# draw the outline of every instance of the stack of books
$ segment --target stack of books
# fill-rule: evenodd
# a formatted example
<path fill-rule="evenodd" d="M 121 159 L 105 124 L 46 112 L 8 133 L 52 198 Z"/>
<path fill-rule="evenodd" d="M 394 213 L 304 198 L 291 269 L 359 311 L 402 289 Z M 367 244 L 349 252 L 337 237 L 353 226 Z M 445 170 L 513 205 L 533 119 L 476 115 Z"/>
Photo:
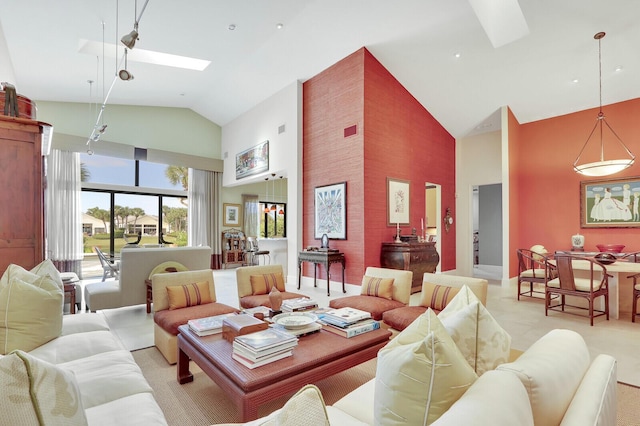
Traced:
<path fill-rule="evenodd" d="M 293 353 L 293 349 L 298 343 L 298 338 L 293 335 L 270 327 L 269 329 L 236 337 L 233 343 L 233 351 L 232 358 L 251 369 L 291 356 Z"/>
<path fill-rule="evenodd" d="M 319 320 L 323 325 L 323 329 L 327 331 L 344 337 L 349 338 L 371 331 L 375 330 L 380 328 L 380 323 L 372 319 L 369 312 L 364 311 L 353 308 L 339 308 L 341 309 L 330 310 L 319 315 Z"/>
<path fill-rule="evenodd" d="M 196 319 L 192 319 L 187 322 L 190 329 L 192 331 L 199 336 L 204 336 L 221 333 L 224 319 L 230 316 L 235 315 L 234 313 L 229 313 L 220 315 Z"/>
<path fill-rule="evenodd" d="M 296 298 L 294 299 L 288 299 L 283 301 L 281 307 L 282 312 L 295 312 L 311 310 L 318 308 L 318 303 L 308 298 Z"/>

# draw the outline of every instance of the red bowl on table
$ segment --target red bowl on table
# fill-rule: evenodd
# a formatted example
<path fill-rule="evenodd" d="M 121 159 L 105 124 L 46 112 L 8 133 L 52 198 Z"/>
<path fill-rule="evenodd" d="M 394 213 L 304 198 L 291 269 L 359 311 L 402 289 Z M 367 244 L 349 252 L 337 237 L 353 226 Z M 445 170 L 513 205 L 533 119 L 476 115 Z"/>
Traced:
<path fill-rule="evenodd" d="M 598 244 L 596 246 L 600 252 L 616 253 L 620 253 L 624 249 L 625 245 L 613 244 Z"/>

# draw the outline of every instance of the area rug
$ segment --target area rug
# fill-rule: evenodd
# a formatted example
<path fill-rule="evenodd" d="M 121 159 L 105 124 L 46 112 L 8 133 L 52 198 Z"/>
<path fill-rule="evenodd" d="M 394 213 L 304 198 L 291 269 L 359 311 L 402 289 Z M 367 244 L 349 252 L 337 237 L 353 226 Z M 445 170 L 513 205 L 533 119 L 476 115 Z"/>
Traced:
<path fill-rule="evenodd" d="M 154 391 L 156 400 L 163 411 L 170 426 L 206 426 L 221 423 L 240 422 L 236 407 L 218 386 L 192 362 L 190 368 L 195 377 L 193 382 L 181 385 L 176 381 L 176 366 L 168 364 L 158 350 L 154 347 L 131 352 Z M 331 405 L 351 391 L 375 376 L 376 360 L 374 359 L 346 371 L 316 383 L 321 390 L 326 403 Z M 637 426 L 640 418 L 640 388 L 618 383 L 617 390 L 617 426 Z M 283 397 L 260 406 L 258 416 L 264 416 L 284 405 L 289 397 Z"/>

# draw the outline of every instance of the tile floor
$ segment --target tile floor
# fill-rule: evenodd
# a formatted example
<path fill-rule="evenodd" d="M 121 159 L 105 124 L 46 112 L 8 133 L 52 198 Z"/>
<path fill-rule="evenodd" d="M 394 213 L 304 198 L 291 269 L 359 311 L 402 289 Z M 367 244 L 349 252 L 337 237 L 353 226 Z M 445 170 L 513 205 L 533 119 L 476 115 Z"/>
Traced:
<path fill-rule="evenodd" d="M 494 318 L 512 335 L 512 348 L 525 349 L 550 330 L 557 328 L 564 328 L 574 330 L 583 336 L 590 350 L 592 357 L 601 353 L 612 354 L 618 361 L 618 380 L 640 387 L 640 322 L 632 323 L 629 317 L 607 321 L 602 317 L 596 319 L 593 327 L 589 326 L 588 319 L 576 316 L 554 312 L 545 317 L 543 300 L 523 299 L 517 302 L 515 297 L 516 291 L 514 286 L 500 286 L 498 282 L 490 282 L 487 305 Z M 153 346 L 153 323 L 152 314 L 146 314 L 145 305 L 103 311 L 110 325 L 130 350 Z M 216 286 L 216 295 L 219 302 L 238 307 L 238 302 L 234 270 L 215 270 L 214 275 Z M 329 299 L 342 296 L 339 283 L 331 282 L 331 297 L 326 296 L 326 281 L 318 281 L 318 287 L 312 287 L 312 278 L 303 279 L 302 292 L 317 301 L 321 307 L 328 305 Z M 347 285 L 347 295 L 359 293 L 360 286 Z M 412 303 L 417 305 L 420 295 L 415 293 L 412 297 Z M 287 284 L 287 290 L 297 291 L 296 284 Z"/>

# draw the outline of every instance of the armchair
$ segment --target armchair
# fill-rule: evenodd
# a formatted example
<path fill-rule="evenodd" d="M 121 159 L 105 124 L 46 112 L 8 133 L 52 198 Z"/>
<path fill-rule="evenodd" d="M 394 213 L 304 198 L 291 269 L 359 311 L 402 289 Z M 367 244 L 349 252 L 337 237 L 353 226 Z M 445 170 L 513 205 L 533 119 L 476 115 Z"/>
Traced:
<path fill-rule="evenodd" d="M 608 281 L 609 276 L 604 265 L 591 258 L 556 254 L 554 262 L 557 269 L 558 277 L 548 281 L 545 288 L 545 317 L 550 309 L 573 314 L 574 312 L 566 311 L 565 307 L 588 310 L 588 315 L 590 319 L 590 325 L 593 326 L 593 319 L 599 316 L 606 315 L 606 319 L 609 320 L 609 304 Z M 589 278 L 574 277 L 573 262 L 589 262 Z M 566 296 L 572 296 L 586 299 L 588 303 L 587 307 L 566 304 Z M 594 308 L 594 300 L 600 296 L 604 297 L 604 308 L 600 310 Z M 556 305 L 551 305 L 553 295 L 558 295 L 560 300 Z"/>
<path fill-rule="evenodd" d="M 193 271 L 176 272 L 167 274 L 156 274 L 152 276 L 152 283 L 154 318 L 154 344 L 163 355 L 169 364 L 177 363 L 177 341 L 178 327 L 187 323 L 189 319 L 204 318 L 238 311 L 235 307 L 216 302 L 215 286 L 212 270 L 197 270 Z M 172 289 L 194 285 L 199 286 L 200 300 L 181 303 L 180 297 L 173 297 L 177 293 L 172 293 Z M 180 293 L 184 294 L 181 288 Z"/>
<path fill-rule="evenodd" d="M 95 246 L 94 245 L 93 249 L 97 255 L 103 269 L 102 281 L 105 281 L 108 276 L 117 279 L 119 276 L 120 263 L 117 261 L 112 261 L 101 251 L 99 247 Z"/>
<path fill-rule="evenodd" d="M 549 280 L 557 277 L 555 266 L 545 261 L 546 256 L 528 249 L 517 249 L 518 265 L 518 291 L 517 298 L 519 301 L 521 296 L 534 297 L 534 293 L 539 293 L 543 295 L 545 293 L 544 288 Z M 542 284 L 543 290 L 536 290 L 534 284 Z M 522 290 L 522 283 L 529 283 L 528 289 Z"/>
<path fill-rule="evenodd" d="M 384 312 L 388 311 L 408 305 L 411 291 L 411 287 L 413 275 L 411 271 L 372 267 L 367 267 L 363 279 L 361 295 L 348 296 L 330 300 L 329 307 L 336 309 L 346 307 L 350 307 L 369 312 L 374 320 L 381 320 Z"/>
<path fill-rule="evenodd" d="M 272 278 L 277 282 L 276 286 L 280 291 L 282 296 L 282 300 L 307 297 L 306 295 L 285 290 L 283 269 L 281 264 L 269 265 L 244 266 L 236 268 L 236 274 L 238 294 L 240 307 L 245 308 L 251 308 L 261 306 L 271 307 L 268 294 L 271 287 L 270 283 L 262 282 L 265 276 Z"/>

